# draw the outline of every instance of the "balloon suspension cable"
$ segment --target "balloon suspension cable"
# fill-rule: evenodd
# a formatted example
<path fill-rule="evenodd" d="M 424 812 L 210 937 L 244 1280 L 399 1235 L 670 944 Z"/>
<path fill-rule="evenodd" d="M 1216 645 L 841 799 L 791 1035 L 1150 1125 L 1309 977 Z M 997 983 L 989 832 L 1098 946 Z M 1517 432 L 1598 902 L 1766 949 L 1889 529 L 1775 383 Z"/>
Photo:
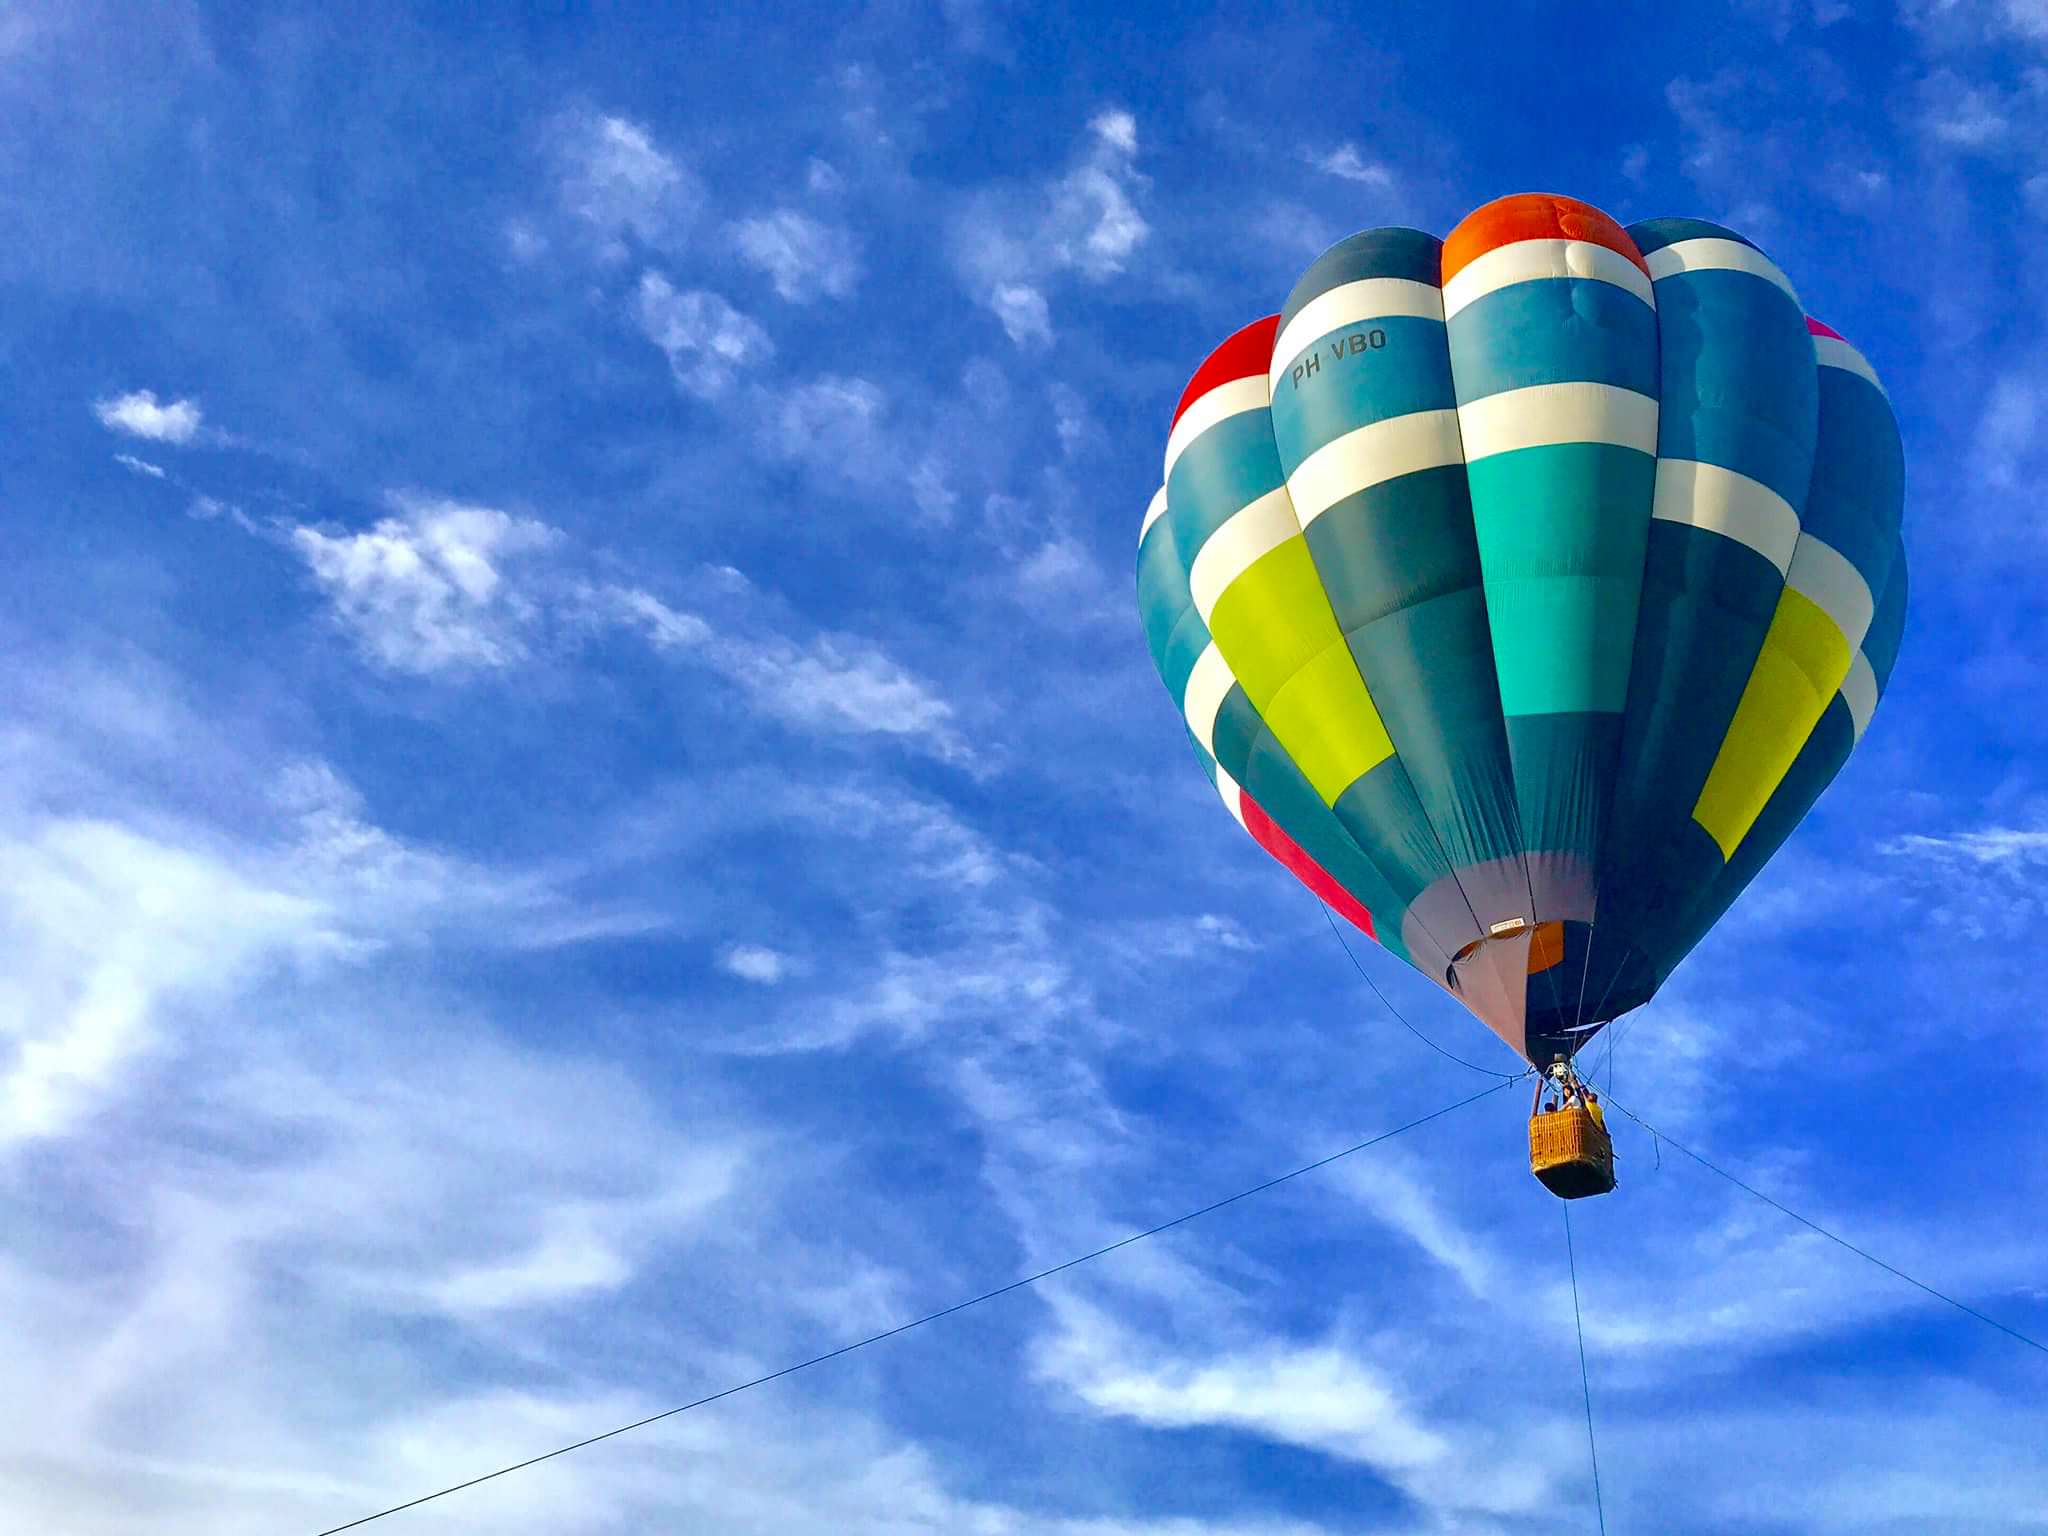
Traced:
<path fill-rule="evenodd" d="M 1632 1015 L 1627 1019 L 1621 1021 L 1609 1028 L 1602 1053 L 1586 1076 L 1590 1080 L 1606 1066 L 1608 1073 L 1608 1086 L 1607 1091 L 1611 1092 L 1613 1079 L 1612 1061 L 1619 1038 L 1641 1015 Z"/>
<path fill-rule="evenodd" d="M 1327 904 L 1317 897 L 1320 907 L 1333 934 L 1356 970 L 1386 1010 L 1413 1035 L 1438 1054 L 1467 1069 L 1497 1078 L 1504 1082 L 1519 1081 L 1529 1074 L 1507 1074 L 1466 1061 L 1438 1044 L 1408 1020 L 1388 998 L 1351 949 Z"/>
<path fill-rule="evenodd" d="M 1619 1038 L 1642 1015 L 1634 1012 L 1626 1019 L 1610 1023 L 1603 1032 L 1605 1039 L 1602 1053 L 1586 1076 L 1588 1082 L 1599 1073 L 1603 1065 L 1608 1064 Z M 1626 961 L 1618 961 L 1613 972 L 1593 1005 L 1593 1012 L 1597 1015 L 1626 969 Z M 1611 1090 L 1612 1080 L 1610 1068 L 1609 1085 Z"/>
<path fill-rule="evenodd" d="M 1589 921 L 1587 926 L 1581 976 L 1573 1019 L 1574 1032 L 1584 1024 L 1586 991 L 1593 948 L 1594 921 Z M 1595 1012 L 1599 1006 L 1596 1002 Z"/>
<path fill-rule="evenodd" d="M 1627 969 L 1625 956 L 1617 959 L 1612 972 L 1594 1002 L 1592 1011 L 1596 1016 L 1604 1006 L 1608 998 Z M 1609 1045 L 1611 1046 L 1613 1037 L 1610 1035 Z"/>
<path fill-rule="evenodd" d="M 1282 1174 L 1082 1254 L 906 1322 L 695 1399 L 681 1405 L 587 1437 L 318 1532 L 316 1536 L 334 1536 L 433 1501 L 756 1388 L 1002 1297 L 1260 1194 L 1436 1120 L 1509 1087 L 1530 1075 L 1526 1073 L 1478 1091 L 1442 1108 Z"/>
<path fill-rule="evenodd" d="M 1605 1536 L 1604 1505 L 1599 1475 L 1583 1328 L 1571 1226 L 1569 1202 L 1563 1202 L 1563 1211 L 1575 1325 L 1582 1378 L 1582 1389 L 1588 1438 L 1589 1456 L 1600 1536 Z"/>
<path fill-rule="evenodd" d="M 2048 1345 L 1931 1286 L 1797 1212 L 1664 1133 L 1610 1097 L 1607 1102 L 1652 1135 L 1659 1145 L 1668 1144 L 1701 1166 L 1821 1236 L 1940 1301 L 2032 1349 L 2048 1354 Z"/>

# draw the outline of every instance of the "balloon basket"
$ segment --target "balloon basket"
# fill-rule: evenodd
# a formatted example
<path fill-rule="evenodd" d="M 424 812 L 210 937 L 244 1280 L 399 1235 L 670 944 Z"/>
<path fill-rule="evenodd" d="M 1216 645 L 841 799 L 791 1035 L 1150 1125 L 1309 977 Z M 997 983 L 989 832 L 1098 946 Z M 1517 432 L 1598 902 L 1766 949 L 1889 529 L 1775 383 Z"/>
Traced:
<path fill-rule="evenodd" d="M 1529 1126 L 1531 1171 L 1545 1187 L 1562 1199 L 1574 1199 L 1606 1193 L 1616 1187 L 1612 1140 L 1587 1109 L 1575 1106 L 1532 1115 Z"/>

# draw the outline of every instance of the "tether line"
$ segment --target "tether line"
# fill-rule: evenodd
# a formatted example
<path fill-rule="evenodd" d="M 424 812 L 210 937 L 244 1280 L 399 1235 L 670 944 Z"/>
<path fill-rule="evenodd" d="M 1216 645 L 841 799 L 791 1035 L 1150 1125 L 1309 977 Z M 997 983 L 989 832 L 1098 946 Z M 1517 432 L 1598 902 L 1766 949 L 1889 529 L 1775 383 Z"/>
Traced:
<path fill-rule="evenodd" d="M 1563 1202 L 1565 1232 L 1572 1293 L 1575 1329 L 1582 1375 L 1582 1384 L 1592 1477 L 1600 1534 L 1605 1536 L 1604 1507 L 1599 1476 L 1589 1382 L 1570 1218 L 1570 1203 Z"/>
<path fill-rule="evenodd" d="M 315 1536 L 333 1536 L 659 1422 L 800 1372 L 1014 1292 L 1262 1193 L 1454 1112 L 1528 1077 L 1505 1080 L 1436 1111 L 1203 1206 L 1070 1259 L 904 1323 L 671 1408 L 318 1532 Z"/>
<path fill-rule="evenodd" d="M 1937 1299 L 2027 1346 L 2048 1355 L 2048 1345 L 2037 1340 L 1920 1280 L 1795 1211 L 1662 1132 L 1611 1098 L 1606 1101 L 1651 1134 L 1662 1144 L 1668 1144 L 1697 1163 L 1823 1237 Z"/>

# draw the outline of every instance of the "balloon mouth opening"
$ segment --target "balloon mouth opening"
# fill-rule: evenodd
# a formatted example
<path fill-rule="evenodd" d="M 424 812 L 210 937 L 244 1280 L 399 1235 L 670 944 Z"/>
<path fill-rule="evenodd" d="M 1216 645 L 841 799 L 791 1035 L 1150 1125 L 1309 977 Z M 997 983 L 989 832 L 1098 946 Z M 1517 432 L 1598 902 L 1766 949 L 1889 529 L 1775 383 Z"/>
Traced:
<path fill-rule="evenodd" d="M 1551 970 L 1563 961 L 1565 954 L 1565 925 L 1562 919 L 1531 925 L 1527 919 L 1518 917 L 1493 924 L 1489 932 L 1467 943 L 1452 956 L 1453 969 L 1463 966 L 1489 944 L 1527 940 L 1526 974 L 1533 976 Z"/>

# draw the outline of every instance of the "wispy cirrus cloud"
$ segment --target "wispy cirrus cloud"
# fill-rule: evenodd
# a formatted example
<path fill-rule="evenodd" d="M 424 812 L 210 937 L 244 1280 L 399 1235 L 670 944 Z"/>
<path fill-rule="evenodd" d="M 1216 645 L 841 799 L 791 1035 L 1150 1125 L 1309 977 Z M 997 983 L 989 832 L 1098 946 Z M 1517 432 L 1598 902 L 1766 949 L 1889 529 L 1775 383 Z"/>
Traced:
<path fill-rule="evenodd" d="M 1442 1459 L 1448 1450 L 1446 1439 L 1410 1418 L 1387 1383 L 1343 1352 L 1326 1347 L 1144 1367 L 1105 1370 L 1080 1381 L 1077 1393 L 1095 1409 L 1159 1428 L 1225 1427 L 1393 1470 L 1417 1468 Z"/>
<path fill-rule="evenodd" d="M 708 665 L 740 686 L 762 711 L 793 726 L 832 734 L 896 738 L 947 761 L 969 763 L 974 755 L 954 724 L 954 709 L 925 681 L 890 659 L 872 644 L 850 636 L 821 635 L 806 645 L 744 621 L 717 624 L 694 612 L 678 609 L 643 589 L 615 588 L 603 597 L 618 620 L 638 630 L 659 653 L 687 656 Z"/>
<path fill-rule="evenodd" d="M 796 728 L 833 735 L 894 738 L 949 762 L 971 764 L 975 756 L 955 726 L 953 707 L 929 683 L 859 636 L 826 633 L 799 642 L 754 612 L 754 588 L 741 573 L 726 567 L 702 587 L 717 602 L 714 616 L 678 607 L 645 588 L 595 582 L 580 569 L 588 560 L 559 530 L 539 520 L 491 508 L 406 493 L 389 498 L 397 513 L 356 534 L 296 526 L 288 539 L 326 598 L 332 619 L 366 659 L 381 669 L 428 679 L 504 670 L 545 650 L 559 656 L 608 631 L 638 634 L 658 655 L 690 658 L 727 678 L 764 714 Z"/>
<path fill-rule="evenodd" d="M 1908 834 L 1890 840 L 1881 846 L 1884 853 L 1912 858 L 1923 858 L 1950 865 L 1987 870 L 2014 870 L 2023 866 L 2048 861 L 2048 830 L 1996 826 L 1941 835 Z"/>
<path fill-rule="evenodd" d="M 10 1049 L 0 1074 L 0 1149 L 66 1131 L 144 1054 L 162 1045 L 164 1015 L 175 1009 L 214 1005 L 266 964 L 320 961 L 348 945 L 329 908 L 312 893 L 279 888 L 200 849 L 180 846 L 107 820 L 78 817 L 16 829 L 0 850 L 10 964 L 0 1030 Z"/>
<path fill-rule="evenodd" d="M 1570 1441 L 1561 1414 L 1533 1414 L 1516 1441 L 1479 1425 L 1437 1419 L 1411 1397 L 1396 1372 L 1376 1367 L 1364 1357 L 1363 1341 L 1343 1337 L 1302 1343 L 1268 1338 L 1234 1348 L 1186 1349 L 1119 1323 L 1101 1306 L 1063 1297 L 1056 1307 L 1061 1329 L 1041 1346 L 1037 1367 L 1099 1413 L 1162 1429 L 1223 1428 L 1366 1467 L 1419 1503 L 1429 1528 L 1494 1530 L 1493 1520 L 1520 1518 L 1557 1500 L 1556 1478 L 1540 1446 L 1558 1454 Z"/>
<path fill-rule="evenodd" d="M 183 1033 L 252 988 L 349 971 L 384 949 L 430 946 L 441 938 L 508 949 L 543 948 L 607 934 L 650 932 L 661 920 L 608 899 L 584 903 L 544 871 L 488 867 L 397 837 L 367 820 L 362 796 L 325 762 L 297 759 L 266 773 L 247 750 L 225 756 L 208 722 L 159 699 L 164 717 L 139 736 L 80 738 L 79 721 L 54 720 L 33 700 L 24 706 L 22 730 L 46 746 L 14 763 L 16 802 L 0 810 L 0 865 L 6 876 L 0 924 L 13 956 L 0 1015 L 0 1036 L 9 1048 L 0 1071 L 0 1148 L 72 1132 L 151 1062 L 189 1049 Z M 211 791 L 235 803 L 239 828 L 228 833 L 192 812 L 108 798 L 105 785 L 78 770 L 76 754 L 135 773 L 159 752 L 177 752 L 219 776 Z M 124 694 L 118 684 L 72 679 L 92 708 Z M 32 809 L 60 791 L 77 803 L 58 811 Z"/>
<path fill-rule="evenodd" d="M 2031 933 L 2048 915 L 2048 905 L 2039 892 L 2039 872 L 2048 862 L 2048 832 L 2038 824 L 2027 826 L 1992 825 L 1936 834 L 1905 834 L 1880 844 L 1891 868 L 1893 897 L 1918 909 L 1926 921 L 1953 938 L 1975 944 L 2006 945 Z M 2020 980 L 2026 974 L 2017 953 L 2006 957 Z"/>

